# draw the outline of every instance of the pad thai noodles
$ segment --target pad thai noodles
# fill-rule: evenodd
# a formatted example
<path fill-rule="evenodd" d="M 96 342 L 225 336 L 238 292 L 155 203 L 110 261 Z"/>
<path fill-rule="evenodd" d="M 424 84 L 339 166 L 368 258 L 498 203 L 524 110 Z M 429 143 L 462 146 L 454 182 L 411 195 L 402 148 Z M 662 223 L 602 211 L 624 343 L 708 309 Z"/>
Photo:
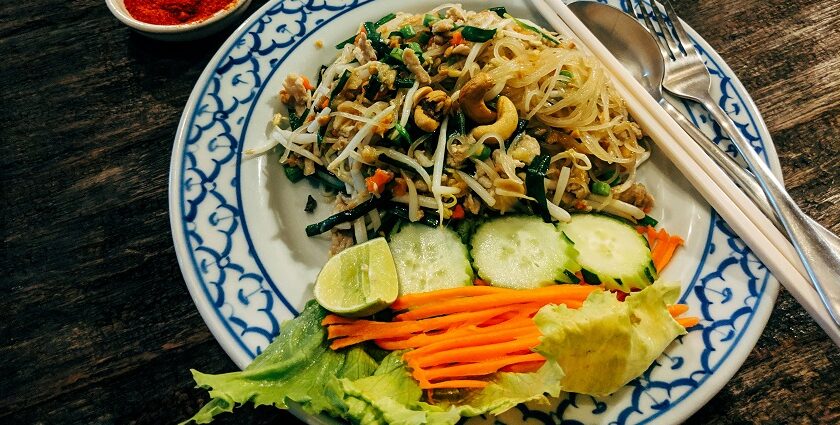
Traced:
<path fill-rule="evenodd" d="M 393 220 L 399 219 L 435 225 L 472 216 L 498 215 L 514 212 L 540 215 L 547 221 L 568 221 L 570 212 L 600 211 L 635 221 L 644 220 L 654 201 L 650 193 L 635 179 L 637 167 L 649 157 L 648 144 L 599 62 L 577 49 L 574 43 L 525 19 L 513 17 L 502 8 L 468 12 L 457 5 L 443 5 L 423 14 L 397 13 L 360 25 L 357 32 L 337 46 L 338 54 L 332 63 L 322 66 L 316 79 L 294 73 L 285 78 L 279 97 L 287 110 L 275 115 L 268 142 L 260 148 L 246 150 L 246 155 L 258 155 L 275 148 L 286 174 L 293 182 L 311 175 L 335 196 L 336 215 L 306 228 L 308 236 L 333 231 L 332 254 L 386 230 Z"/>

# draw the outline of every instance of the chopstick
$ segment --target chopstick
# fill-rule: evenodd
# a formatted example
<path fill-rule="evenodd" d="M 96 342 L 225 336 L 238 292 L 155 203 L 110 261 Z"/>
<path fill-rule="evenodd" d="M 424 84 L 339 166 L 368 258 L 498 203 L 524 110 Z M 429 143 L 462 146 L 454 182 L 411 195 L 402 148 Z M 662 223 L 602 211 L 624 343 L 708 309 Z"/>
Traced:
<path fill-rule="evenodd" d="M 621 65 L 561 0 L 530 0 L 538 11 L 557 31 L 576 41 L 600 61 L 611 76 L 616 90 L 626 99 L 635 119 L 653 139 L 659 148 L 744 241 L 835 343 L 840 347 L 840 330 L 825 309 L 810 282 L 792 246 L 750 199 L 736 186 L 665 112 L 647 92 Z"/>

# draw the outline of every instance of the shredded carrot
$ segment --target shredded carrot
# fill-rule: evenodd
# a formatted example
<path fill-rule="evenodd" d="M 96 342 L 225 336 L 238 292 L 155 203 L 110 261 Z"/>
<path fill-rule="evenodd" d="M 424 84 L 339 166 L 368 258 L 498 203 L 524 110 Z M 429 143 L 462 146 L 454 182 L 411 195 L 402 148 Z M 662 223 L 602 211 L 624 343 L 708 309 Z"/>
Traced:
<path fill-rule="evenodd" d="M 501 307 L 473 312 L 466 312 L 422 320 L 410 321 L 381 322 L 364 320 L 357 320 L 350 323 L 343 323 L 330 325 L 327 330 L 329 339 L 334 339 L 331 345 L 334 349 L 344 347 L 369 340 L 407 337 L 418 333 L 444 329 L 458 324 L 469 323 L 480 324 L 487 320 L 511 310 L 510 305 Z"/>
<path fill-rule="evenodd" d="M 676 320 L 679 324 L 685 328 L 689 328 L 695 326 L 700 323 L 699 322 L 699 318 L 695 317 L 681 317 L 676 319 Z"/>
<path fill-rule="evenodd" d="M 464 43 L 464 39 L 463 36 L 460 31 L 458 31 L 453 33 L 451 38 L 450 41 L 450 45 L 455 46 L 459 45 Z"/>
<path fill-rule="evenodd" d="M 329 104 L 329 98 L 325 96 L 320 106 L 322 108 L 320 109 L 325 109 Z"/>
<path fill-rule="evenodd" d="M 384 170 L 377 168 L 375 172 L 372 176 L 366 178 L 365 181 L 367 189 L 370 193 L 381 194 L 384 189 L 386 184 L 391 181 L 394 177 L 394 173 L 390 171 Z"/>
<path fill-rule="evenodd" d="M 638 231 L 646 236 L 650 246 L 651 252 L 651 258 L 657 271 L 660 272 L 665 268 L 672 258 L 677 248 L 685 243 L 681 237 L 669 235 L 663 228 L 658 231 L 649 225 L 645 227 L 637 227 Z"/>
<path fill-rule="evenodd" d="M 477 345 L 481 344 L 481 340 L 475 341 L 467 338 L 477 338 L 481 336 L 485 336 L 490 339 L 494 336 L 489 333 L 496 332 L 511 331 L 521 334 L 524 330 L 533 329 L 535 325 L 531 319 L 518 319 L 482 328 L 476 325 L 470 325 L 454 328 L 441 333 L 437 333 L 433 334 L 427 333 L 415 335 L 404 339 L 393 339 L 389 340 L 377 339 L 376 342 L 381 348 L 388 350 L 395 350 L 411 348 L 417 349 L 404 355 L 429 347 L 428 351 L 440 349 L 434 344 L 441 343 L 454 343 L 453 348 L 461 344 L 472 344 Z M 444 347 L 449 347 L 449 345 L 444 345 Z"/>
<path fill-rule="evenodd" d="M 591 293 L 602 288 L 598 286 L 586 286 L 570 284 L 548 286 L 530 290 L 522 290 L 509 293 L 484 295 L 468 298 L 461 298 L 446 300 L 419 308 L 396 316 L 395 320 L 413 320 L 459 312 L 480 310 L 496 306 L 526 303 L 560 304 L 569 301 L 583 301 Z"/>
<path fill-rule="evenodd" d="M 390 308 L 395 311 L 403 310 L 409 308 L 446 299 L 466 297 L 473 297 L 481 295 L 504 293 L 510 293 L 517 290 L 504 288 L 488 286 L 465 286 L 455 288 L 443 289 L 430 292 L 410 294 L 399 297 L 391 304 Z"/>
<path fill-rule="evenodd" d="M 668 311 L 673 317 L 677 317 L 683 314 L 688 311 L 689 307 L 685 304 L 676 304 L 668 307 Z"/>
<path fill-rule="evenodd" d="M 304 88 L 307 90 L 313 90 L 314 88 L 309 80 L 306 76 L 302 76 L 303 84 Z"/>
<path fill-rule="evenodd" d="M 494 326 L 483 331 L 479 328 L 474 328 L 469 332 L 464 332 L 464 335 L 457 338 L 454 337 L 440 338 L 423 346 L 404 354 L 404 358 L 408 359 L 420 356 L 429 355 L 438 352 L 449 350 L 478 346 L 484 344 L 489 344 L 512 340 L 518 337 L 527 338 L 535 335 L 539 336 L 539 331 L 532 321 L 517 321 L 513 325 L 501 326 Z"/>
<path fill-rule="evenodd" d="M 491 374 L 496 372 L 503 367 L 519 363 L 539 361 L 544 359 L 540 354 L 534 353 L 520 355 L 510 356 L 487 361 L 435 368 L 427 369 L 415 369 L 413 373 L 417 378 L 421 377 L 428 381 L 460 377 L 479 376 Z"/>
<path fill-rule="evenodd" d="M 528 351 L 540 344 L 540 336 L 538 331 L 535 335 L 524 338 L 520 338 L 510 341 L 471 347 L 458 348 L 426 355 L 410 357 L 407 361 L 410 366 L 423 368 L 452 363 L 461 363 L 487 361 L 521 351 Z"/>
<path fill-rule="evenodd" d="M 546 362 L 543 360 L 540 361 L 528 362 L 511 365 L 505 367 L 500 369 L 501 372 L 527 373 L 536 372 Z"/>

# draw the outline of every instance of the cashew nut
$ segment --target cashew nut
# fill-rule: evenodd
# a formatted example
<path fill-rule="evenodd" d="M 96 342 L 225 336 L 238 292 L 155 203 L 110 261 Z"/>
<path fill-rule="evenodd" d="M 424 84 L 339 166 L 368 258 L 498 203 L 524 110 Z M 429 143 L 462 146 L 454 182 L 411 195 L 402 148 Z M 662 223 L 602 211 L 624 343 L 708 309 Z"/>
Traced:
<path fill-rule="evenodd" d="M 440 90 L 433 90 L 430 86 L 426 86 L 417 90 L 414 96 L 414 101 L 415 105 L 414 112 L 414 121 L 417 126 L 424 131 L 429 132 L 433 132 L 438 128 L 441 117 L 448 113 L 452 102 L 448 95 L 444 92 Z"/>
<path fill-rule="evenodd" d="M 460 104 L 466 115 L 479 124 L 488 124 L 496 120 L 496 113 L 489 109 L 484 102 L 484 95 L 496 85 L 487 73 L 480 73 L 471 79 L 461 88 L 459 98 Z"/>
<path fill-rule="evenodd" d="M 518 121 L 518 113 L 515 106 L 511 100 L 507 96 L 502 96 L 498 99 L 497 106 L 497 120 L 491 124 L 484 125 L 473 128 L 471 135 L 477 140 L 483 136 L 490 133 L 494 133 L 500 136 L 504 140 L 508 139 L 516 129 Z M 487 138 L 487 142 L 491 142 L 498 143 L 499 141 L 495 137 Z"/>

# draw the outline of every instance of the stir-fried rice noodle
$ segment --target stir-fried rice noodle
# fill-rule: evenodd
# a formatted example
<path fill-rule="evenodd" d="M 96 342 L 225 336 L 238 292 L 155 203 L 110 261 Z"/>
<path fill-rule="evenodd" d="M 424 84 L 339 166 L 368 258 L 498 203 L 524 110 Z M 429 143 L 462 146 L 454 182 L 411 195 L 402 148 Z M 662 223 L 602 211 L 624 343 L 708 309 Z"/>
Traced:
<path fill-rule="evenodd" d="M 348 202 L 339 204 L 349 208 L 372 196 L 384 197 L 387 202 L 407 205 L 409 221 L 417 221 L 431 213 L 443 224 L 460 204 L 471 215 L 532 211 L 537 207 L 533 188 L 525 188 L 527 171 L 538 154 L 549 156 L 543 188 L 550 216 L 559 221 L 569 220 L 569 211 L 602 211 L 633 219 L 641 219 L 652 201 L 635 179 L 637 167 L 650 156 L 640 127 L 633 121 L 601 65 L 562 37 L 545 29 L 533 30 L 532 22 L 489 11 L 465 11 L 457 4 L 443 4 L 424 14 L 396 13 L 372 32 L 349 40 L 315 80 L 319 82 L 302 93 L 297 74 L 289 75 L 279 96 L 290 112 L 288 119 L 281 120 L 262 146 L 244 151 L 248 156 L 259 155 L 276 147 L 283 166 L 302 168 L 305 175 L 329 172 L 346 185 Z M 366 214 L 351 225 L 357 242 L 365 239 L 384 222 L 377 213 Z M 503 101 L 515 107 L 518 130 L 500 125 Z M 368 181 L 380 169 L 388 176 L 382 187 L 370 185 Z M 486 102 L 482 112 L 475 102 Z M 400 31 L 411 26 L 408 36 Z M 632 188 L 633 196 L 622 195 Z"/>

